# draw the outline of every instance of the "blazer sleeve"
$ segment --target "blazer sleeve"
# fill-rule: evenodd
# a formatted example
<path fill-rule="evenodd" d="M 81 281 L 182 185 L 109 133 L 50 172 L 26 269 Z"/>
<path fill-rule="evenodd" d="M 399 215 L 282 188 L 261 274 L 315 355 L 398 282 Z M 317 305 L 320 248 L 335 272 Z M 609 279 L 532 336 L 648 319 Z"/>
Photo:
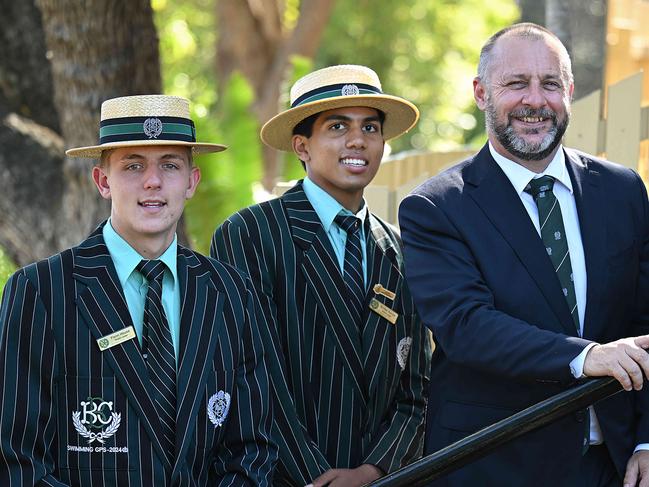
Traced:
<path fill-rule="evenodd" d="M 34 286 L 20 270 L 10 278 L 5 287 L 0 312 L 0 389 L 2 396 L 0 403 L 0 485 L 9 487 L 29 485 L 42 486 L 65 486 L 52 475 L 55 470 L 55 458 L 52 453 L 56 430 L 55 403 L 55 379 L 53 371 L 57 370 L 54 337 L 49 325 L 47 312 Z"/>
<path fill-rule="evenodd" d="M 271 265 L 275 255 L 265 255 L 263 251 L 258 251 L 253 241 L 260 243 L 262 238 L 261 231 L 252 236 L 244 223 L 227 220 L 214 232 L 210 252 L 211 257 L 227 262 L 247 274 L 252 281 L 253 287 L 261 307 L 259 327 L 266 354 L 273 394 L 273 422 L 272 435 L 279 448 L 279 471 L 294 481 L 306 485 L 322 473 L 331 468 L 324 455 L 309 436 L 306 429 L 298 417 L 284 371 L 286 367 L 277 331 L 277 306 L 275 300 Z"/>
<path fill-rule="evenodd" d="M 451 362 L 517 380 L 562 382 L 567 385 L 575 381 L 568 364 L 591 342 L 586 340 L 542 329 L 496 309 L 494 296 L 482 277 L 479 265 L 496 265 L 496 263 L 477 262 L 457 226 L 433 200 L 420 194 L 411 194 L 401 202 L 399 216 L 404 248 L 406 275 L 419 313 L 424 324 L 431 328 L 436 341 Z M 480 232 L 479 227 L 471 231 Z"/>
<path fill-rule="evenodd" d="M 269 378 L 264 356 L 263 345 L 259 336 L 258 319 L 260 310 L 251 291 L 252 285 L 246 280 L 248 284 L 245 299 L 245 321 L 242 329 L 239 354 L 241 358 L 236 371 L 236 400 L 232 402 L 237 405 L 229 428 L 216 456 L 215 468 L 219 479 L 218 485 L 227 486 L 272 486 L 272 475 L 277 459 L 277 447 L 271 436 L 272 419 Z"/>
<path fill-rule="evenodd" d="M 388 407 L 389 414 L 387 414 L 369 449 L 364 462 L 377 466 L 385 473 L 390 473 L 411 463 L 421 457 L 425 430 L 425 417 L 429 379 L 429 374 L 432 351 L 432 344 L 429 331 L 424 327 L 415 310 L 407 284 L 405 280 L 401 290 L 404 308 L 412 311 L 403 317 L 407 320 L 406 329 L 410 331 L 412 342 L 405 368 L 401 373 L 397 389 L 392 402 Z"/>

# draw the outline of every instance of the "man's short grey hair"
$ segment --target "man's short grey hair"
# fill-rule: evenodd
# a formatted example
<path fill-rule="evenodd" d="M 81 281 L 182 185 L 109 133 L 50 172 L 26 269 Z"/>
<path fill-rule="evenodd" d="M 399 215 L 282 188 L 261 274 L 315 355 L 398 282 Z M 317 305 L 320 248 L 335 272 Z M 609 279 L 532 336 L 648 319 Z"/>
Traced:
<path fill-rule="evenodd" d="M 517 23 L 502 29 L 490 37 L 481 49 L 477 77 L 484 82 L 488 82 L 489 71 L 489 67 L 491 60 L 491 54 L 495 45 L 498 40 L 505 35 L 536 40 L 542 40 L 550 38 L 556 41 L 560 47 L 561 68 L 562 77 L 567 84 L 571 85 L 574 81 L 569 53 L 559 38 L 549 30 L 539 25 L 532 23 Z"/>

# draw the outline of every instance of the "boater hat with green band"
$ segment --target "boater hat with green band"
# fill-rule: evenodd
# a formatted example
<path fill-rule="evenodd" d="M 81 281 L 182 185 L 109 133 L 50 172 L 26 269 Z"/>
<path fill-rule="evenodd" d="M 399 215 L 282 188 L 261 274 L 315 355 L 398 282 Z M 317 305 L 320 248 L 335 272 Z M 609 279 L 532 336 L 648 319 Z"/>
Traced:
<path fill-rule="evenodd" d="M 314 114 L 333 109 L 345 107 L 368 107 L 380 110 L 386 115 L 383 127 L 383 135 L 386 141 L 406 132 L 415 125 L 419 116 L 418 110 L 414 104 L 400 97 L 383 94 L 378 76 L 371 68 L 357 65 L 337 65 L 315 71 L 297 80 L 290 90 L 291 107 L 272 118 L 261 129 L 261 139 L 268 145 L 279 150 L 292 151 L 291 141 L 294 127 L 303 120 Z"/>
<path fill-rule="evenodd" d="M 91 158 L 99 158 L 103 150 L 125 147 L 156 145 L 190 146 L 194 155 L 226 150 L 226 145 L 196 142 L 196 136 L 194 124 L 190 118 L 189 101 L 182 97 L 163 95 L 139 95 L 109 99 L 102 103 L 99 136 L 99 145 L 70 149 L 65 152 L 68 156 Z"/>

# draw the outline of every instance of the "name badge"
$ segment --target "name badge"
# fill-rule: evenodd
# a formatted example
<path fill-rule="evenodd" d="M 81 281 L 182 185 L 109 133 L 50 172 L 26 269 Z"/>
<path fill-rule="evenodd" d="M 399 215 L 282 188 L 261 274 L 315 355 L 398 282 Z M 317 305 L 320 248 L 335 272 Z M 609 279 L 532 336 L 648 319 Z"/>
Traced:
<path fill-rule="evenodd" d="M 396 295 L 395 293 L 387 289 L 380 284 L 374 284 L 373 289 L 374 293 L 378 295 L 382 295 L 391 300 L 395 299 Z"/>
<path fill-rule="evenodd" d="M 374 298 L 372 298 L 369 304 L 370 309 L 378 314 L 382 317 L 389 321 L 390 323 L 395 324 L 399 316 L 399 314 L 385 305 Z"/>
<path fill-rule="evenodd" d="M 136 337 L 136 333 L 133 326 L 129 326 L 121 330 L 119 330 L 113 333 L 100 338 L 96 340 L 101 352 L 107 349 L 132 339 Z"/>

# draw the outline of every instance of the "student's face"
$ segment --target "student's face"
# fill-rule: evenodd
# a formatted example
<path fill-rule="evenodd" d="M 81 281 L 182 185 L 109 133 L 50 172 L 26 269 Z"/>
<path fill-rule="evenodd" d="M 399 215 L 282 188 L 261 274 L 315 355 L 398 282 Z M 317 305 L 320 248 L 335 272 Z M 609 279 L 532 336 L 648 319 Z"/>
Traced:
<path fill-rule="evenodd" d="M 535 160 L 549 163 L 568 125 L 573 87 L 566 75 L 567 68 L 560 45 L 553 39 L 539 39 L 510 36 L 499 39 L 492 50 L 487 79 L 474 81 L 474 94 L 479 107 L 485 111 L 489 137 L 496 150 L 505 156 L 525 165 L 535 165 Z"/>
<path fill-rule="evenodd" d="M 111 200 L 111 222 L 116 231 L 128 242 L 137 247 L 136 243 L 153 239 L 170 244 L 173 239 L 178 221 L 182 214 L 186 200 L 192 197 L 200 178 L 200 170 L 195 167 L 190 167 L 189 156 L 189 149 L 181 146 L 142 146 L 115 149 L 109 156 L 103 167 L 96 166 L 93 170 L 93 179 L 103 198 Z"/>
<path fill-rule="evenodd" d="M 365 107 L 346 107 L 321 112 L 315 121 L 311 137 L 297 135 L 293 136 L 293 147 L 300 160 L 305 162 L 307 175 L 315 183 L 326 191 L 345 207 L 354 212 L 358 210 L 361 202 L 364 188 L 369 184 L 376 174 L 383 154 L 384 146 L 381 124 L 377 110 Z"/>

